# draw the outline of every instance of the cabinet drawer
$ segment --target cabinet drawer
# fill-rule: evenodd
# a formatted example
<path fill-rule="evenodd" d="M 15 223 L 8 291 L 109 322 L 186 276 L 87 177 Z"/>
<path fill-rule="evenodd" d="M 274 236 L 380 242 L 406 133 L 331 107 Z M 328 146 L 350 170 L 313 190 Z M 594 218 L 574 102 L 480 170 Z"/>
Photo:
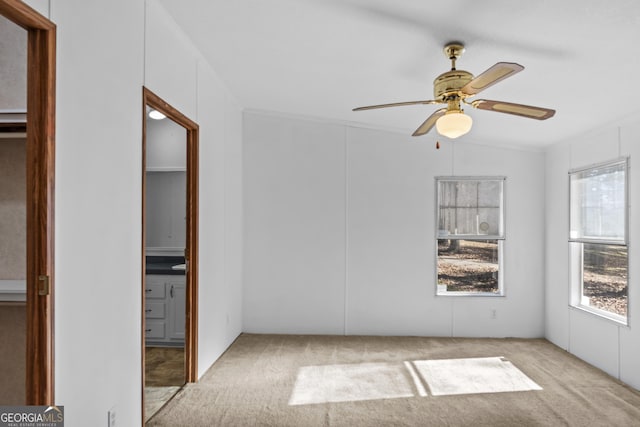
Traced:
<path fill-rule="evenodd" d="M 155 321 L 151 320 L 146 322 L 145 327 L 145 339 L 165 339 L 165 323 L 162 321 Z"/>
<path fill-rule="evenodd" d="M 165 282 L 156 282 L 149 280 L 147 280 L 145 288 L 145 294 L 146 298 L 161 298 L 161 299 L 165 298 Z"/>
<path fill-rule="evenodd" d="M 145 302 L 145 314 L 146 318 L 165 319 L 165 304 L 161 302 Z"/>

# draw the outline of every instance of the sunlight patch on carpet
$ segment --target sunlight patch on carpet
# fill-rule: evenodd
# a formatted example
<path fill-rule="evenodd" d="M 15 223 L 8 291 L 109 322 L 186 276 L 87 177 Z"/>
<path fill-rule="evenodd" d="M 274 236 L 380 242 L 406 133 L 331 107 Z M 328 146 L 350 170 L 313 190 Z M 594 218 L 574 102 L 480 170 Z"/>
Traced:
<path fill-rule="evenodd" d="M 488 357 L 484 358 L 453 359 L 437 360 L 421 360 L 412 362 L 427 383 L 433 396 L 469 394 L 509 392 L 535 390 L 543 389 L 523 373 L 510 362 L 500 357 Z"/>
<path fill-rule="evenodd" d="M 422 397 L 426 397 L 427 393 L 425 387 L 424 387 L 417 371 L 409 361 L 404 361 L 404 365 L 411 376 L 415 386 L 418 392 L 418 395 Z"/>
<path fill-rule="evenodd" d="M 300 367 L 292 394 L 289 401 L 289 405 L 295 405 L 314 404 L 332 402 L 343 402 L 410 397 L 414 396 L 413 390 L 405 368 L 403 364 L 375 363 L 354 364 L 312 366 Z"/>

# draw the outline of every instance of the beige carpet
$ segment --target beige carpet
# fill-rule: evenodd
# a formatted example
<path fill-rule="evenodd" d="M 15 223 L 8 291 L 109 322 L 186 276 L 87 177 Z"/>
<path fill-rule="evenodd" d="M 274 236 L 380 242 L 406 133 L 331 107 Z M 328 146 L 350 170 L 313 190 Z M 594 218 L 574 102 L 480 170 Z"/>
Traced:
<path fill-rule="evenodd" d="M 150 421 L 149 426 L 453 426 L 640 426 L 640 393 L 628 387 L 544 340 L 392 337 L 288 336 L 242 334 L 197 384 L 189 384 Z"/>

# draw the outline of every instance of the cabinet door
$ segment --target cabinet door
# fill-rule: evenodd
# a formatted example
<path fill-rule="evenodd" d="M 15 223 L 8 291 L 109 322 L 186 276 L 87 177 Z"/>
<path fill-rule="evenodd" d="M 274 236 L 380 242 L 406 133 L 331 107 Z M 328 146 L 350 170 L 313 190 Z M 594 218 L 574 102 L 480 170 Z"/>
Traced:
<path fill-rule="evenodd" d="M 148 299 L 165 299 L 165 291 L 166 291 L 164 282 L 158 282 L 158 279 L 154 277 L 153 281 L 148 278 L 152 276 L 147 276 L 147 280 L 145 290 L 145 297 Z"/>
<path fill-rule="evenodd" d="M 180 278 L 183 280 L 173 280 L 167 284 L 169 288 L 169 294 L 168 298 L 169 304 L 168 333 L 168 337 L 173 340 L 184 340 L 185 336 L 186 311 L 186 295 L 184 278 Z"/>
<path fill-rule="evenodd" d="M 145 338 L 148 340 L 163 340 L 165 337 L 165 322 L 156 320 L 148 320 L 145 325 Z"/>
<path fill-rule="evenodd" d="M 165 302 L 156 302 L 153 300 L 151 300 L 145 303 L 145 317 L 149 319 L 160 319 L 165 320 Z"/>

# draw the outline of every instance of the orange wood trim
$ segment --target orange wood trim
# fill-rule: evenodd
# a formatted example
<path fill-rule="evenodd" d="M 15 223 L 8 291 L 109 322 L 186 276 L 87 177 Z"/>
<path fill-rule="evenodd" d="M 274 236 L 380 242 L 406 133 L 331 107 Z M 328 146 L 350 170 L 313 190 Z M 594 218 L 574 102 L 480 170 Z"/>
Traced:
<path fill-rule="evenodd" d="M 55 135 L 55 83 L 56 27 L 52 22 L 21 1 L 17 0 L 0 0 L 0 14 L 28 31 L 27 72 L 27 167 L 26 171 L 27 198 L 26 202 L 27 246 L 27 282 L 26 403 L 30 405 L 54 405 L 54 219 Z M 50 295 L 38 296 L 39 275 L 49 276 Z"/>
<path fill-rule="evenodd" d="M 161 98 L 146 87 L 143 87 L 143 96 L 145 100 L 145 103 L 151 107 L 160 111 L 172 120 L 184 127 L 189 132 L 198 129 L 198 124 L 190 119 Z"/>
<path fill-rule="evenodd" d="M 190 119 L 147 88 L 143 86 L 143 101 L 142 184 L 142 295 L 142 343 L 142 419 L 144 423 L 145 346 L 145 306 L 145 239 L 146 227 L 145 223 L 146 165 L 146 106 L 156 109 L 186 129 L 187 135 L 186 141 L 187 147 L 187 202 L 186 258 L 189 264 L 189 268 L 186 273 L 185 310 L 186 314 L 185 325 L 185 378 L 187 382 L 196 382 L 198 378 L 197 366 L 198 340 L 198 227 L 199 221 L 198 214 L 199 210 L 198 206 L 199 195 L 198 191 L 199 161 L 199 125 Z"/>
<path fill-rule="evenodd" d="M 187 129 L 187 216 L 188 220 L 187 229 L 187 247 L 189 258 L 189 267 L 187 279 L 188 285 L 186 291 L 186 330 L 189 334 L 185 337 L 188 341 L 184 343 L 188 349 L 185 355 L 186 367 L 186 378 L 189 383 L 197 381 L 198 315 L 198 228 L 199 222 L 198 211 L 198 182 L 199 172 L 198 168 L 199 150 L 199 127 Z"/>
<path fill-rule="evenodd" d="M 19 0 L 0 0 L 0 14 L 20 26 L 28 30 L 38 29 L 45 30 L 55 29 L 55 25 L 45 17 L 41 15 L 31 7 Z"/>
<path fill-rule="evenodd" d="M 27 325 L 27 403 L 31 405 L 54 405 L 54 281 L 54 237 L 55 117 L 55 55 L 56 31 L 53 27 L 47 30 L 29 30 L 28 38 L 27 143 L 27 307 L 28 314 Z M 45 296 L 37 295 L 40 284 L 39 275 L 48 275 L 50 293 Z"/>

